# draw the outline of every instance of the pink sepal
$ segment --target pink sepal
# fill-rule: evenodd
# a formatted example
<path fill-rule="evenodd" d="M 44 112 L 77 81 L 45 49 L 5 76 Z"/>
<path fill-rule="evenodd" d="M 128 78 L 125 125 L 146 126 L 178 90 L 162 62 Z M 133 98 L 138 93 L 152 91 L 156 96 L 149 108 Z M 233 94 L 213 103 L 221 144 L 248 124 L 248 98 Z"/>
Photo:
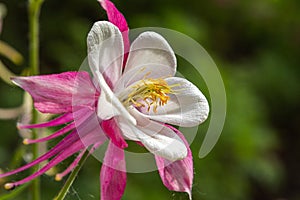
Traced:
<path fill-rule="evenodd" d="M 100 176 L 101 188 L 101 200 L 120 200 L 124 192 L 126 185 L 126 166 L 125 161 L 124 150 L 118 147 L 111 142 L 110 142 L 107 149 L 104 160 L 101 170 Z"/>
<path fill-rule="evenodd" d="M 59 114 L 74 111 L 74 108 L 79 107 L 95 107 L 95 100 L 97 97 L 98 93 L 95 88 L 89 75 L 87 72 L 67 72 L 59 74 L 46 75 L 23 77 L 15 77 L 11 79 L 14 83 L 30 93 L 34 100 L 35 108 L 41 112 L 46 113 Z"/>
<path fill-rule="evenodd" d="M 161 157 L 157 156 L 155 156 L 156 161 L 161 179 L 163 183 L 169 190 L 181 192 L 186 192 L 188 193 L 190 200 L 191 198 L 191 192 L 193 180 L 193 160 L 191 150 L 190 151 L 189 145 L 184 136 L 181 132 L 173 127 L 172 126 L 166 125 L 168 127 L 172 129 L 182 140 L 185 144 L 188 150 L 188 153 L 186 158 L 173 162 L 167 160 Z"/>
<path fill-rule="evenodd" d="M 128 145 L 124 139 L 122 135 L 121 131 L 115 121 L 114 118 L 110 118 L 112 119 L 102 121 L 101 124 L 102 129 L 103 129 L 107 136 L 111 139 L 112 143 L 113 143 L 117 146 L 123 149 L 127 147 L 128 147 Z"/>
<path fill-rule="evenodd" d="M 124 59 L 124 63 L 126 63 L 130 46 L 129 37 L 129 30 L 127 22 L 125 18 L 122 13 L 118 10 L 112 2 L 108 0 L 98 0 L 103 8 L 104 9 L 106 10 L 108 18 L 109 21 L 119 28 L 119 29 L 122 33 L 124 45 L 124 50 L 125 54 Z"/>

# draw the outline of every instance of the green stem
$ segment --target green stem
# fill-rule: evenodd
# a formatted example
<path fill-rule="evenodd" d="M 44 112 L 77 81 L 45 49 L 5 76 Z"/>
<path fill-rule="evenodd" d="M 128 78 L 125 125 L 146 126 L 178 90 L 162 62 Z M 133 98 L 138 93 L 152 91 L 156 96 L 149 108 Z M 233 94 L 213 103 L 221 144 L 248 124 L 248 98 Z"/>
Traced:
<path fill-rule="evenodd" d="M 29 16 L 29 64 L 31 75 L 35 75 L 39 74 L 39 18 L 41 6 L 43 2 L 43 0 L 29 0 L 28 10 Z"/>
<path fill-rule="evenodd" d="M 61 189 L 59 193 L 54 199 L 55 200 L 63 200 L 68 192 L 70 188 L 78 174 L 81 168 L 88 157 L 89 156 L 89 152 L 87 149 L 86 151 L 83 155 L 75 169 L 72 172 L 68 178 L 62 189 Z"/>
<path fill-rule="evenodd" d="M 43 2 L 43 0 L 29 0 L 28 8 L 29 30 L 29 61 L 30 75 L 35 75 L 39 74 L 39 18 L 41 6 Z M 39 178 L 35 178 L 32 183 L 30 188 L 31 194 L 31 199 L 34 200 L 40 200 L 40 180 Z M 33 144 L 32 147 L 33 159 L 34 159 L 38 158 L 39 154 L 39 145 L 37 144 Z M 32 117 L 33 115 L 32 122 L 33 124 L 38 122 L 38 114 L 34 107 L 32 109 Z M 33 139 L 37 139 L 37 134 L 35 130 L 33 130 L 32 135 Z M 40 166 L 37 166 L 33 167 L 33 172 L 37 171 L 39 167 Z"/>
<path fill-rule="evenodd" d="M 39 200 L 41 199 L 40 188 L 40 179 L 41 178 L 37 177 L 32 182 L 30 189 L 31 195 L 31 199 L 34 200 Z M 34 160 L 39 157 L 39 145 L 37 144 L 33 144 L 32 146 L 32 150 L 33 160 Z M 37 112 L 33 107 L 32 114 L 32 123 L 37 123 Z M 32 138 L 36 139 L 38 137 L 37 134 L 36 130 L 32 130 Z M 35 165 L 37 166 L 32 167 L 32 173 L 34 173 L 39 170 L 39 165 Z"/>

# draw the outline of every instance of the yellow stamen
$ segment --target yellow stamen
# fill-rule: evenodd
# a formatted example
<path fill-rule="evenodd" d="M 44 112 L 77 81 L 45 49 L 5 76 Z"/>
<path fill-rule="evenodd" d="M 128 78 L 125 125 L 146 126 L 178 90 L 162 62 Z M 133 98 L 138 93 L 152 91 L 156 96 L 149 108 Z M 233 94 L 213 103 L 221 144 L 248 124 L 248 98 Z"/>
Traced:
<path fill-rule="evenodd" d="M 172 89 L 172 87 L 178 86 L 176 85 L 168 85 L 168 84 L 163 78 L 155 79 L 148 78 L 148 79 L 141 80 L 140 82 L 133 86 L 132 87 L 133 91 L 128 95 L 128 97 L 124 103 L 127 104 L 131 104 L 138 108 L 147 106 L 148 113 L 150 110 L 152 105 L 153 106 L 153 111 L 157 113 L 157 110 L 158 106 L 162 106 L 166 105 L 169 99 L 170 99 L 169 94 L 173 94 L 175 93 Z"/>

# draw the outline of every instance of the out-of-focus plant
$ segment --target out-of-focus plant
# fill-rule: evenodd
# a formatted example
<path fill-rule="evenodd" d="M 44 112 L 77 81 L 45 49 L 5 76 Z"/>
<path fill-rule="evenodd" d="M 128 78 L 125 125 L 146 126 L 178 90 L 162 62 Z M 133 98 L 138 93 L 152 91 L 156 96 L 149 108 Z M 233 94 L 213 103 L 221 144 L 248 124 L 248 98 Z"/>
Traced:
<path fill-rule="evenodd" d="M 23 75 L 29 75 L 40 73 L 38 68 L 39 64 L 39 28 L 38 24 L 40 9 L 41 5 L 43 1 L 37 0 L 29 0 L 28 4 L 29 26 L 29 56 L 28 61 L 29 63 L 29 67 L 24 69 L 21 73 Z M 26 93 L 23 96 L 23 102 L 20 106 L 13 108 L 0 108 L 0 119 L 16 119 L 18 118 L 21 123 L 34 123 L 41 122 L 48 119 L 50 115 L 42 115 L 38 113 L 33 109 L 33 105 L 31 97 Z M 23 64 L 23 56 L 16 50 L 11 46 L 4 41 L 0 40 L 0 54 L 7 59 L 16 66 Z M 14 161 L 22 159 L 19 158 L 24 158 L 28 162 L 33 159 L 37 157 L 46 150 L 46 145 L 39 145 L 35 144 L 37 145 L 33 145 L 32 151 L 26 153 L 24 147 L 20 147 L 15 156 Z M 31 184 L 26 184 L 18 189 L 6 195 L 0 197 L 0 199 L 14 198 L 17 195 L 27 187 L 31 185 L 31 195 L 32 199 L 36 200 L 40 199 L 40 186 L 39 179 L 35 179 Z M 0 77 L 6 84 L 12 85 L 11 78 L 16 76 L 0 59 Z M 7 11 L 4 4 L 0 4 L 0 31 L 2 31 L 3 19 L 5 16 Z M 20 130 L 19 132 L 22 137 L 29 137 L 36 138 L 38 134 L 34 131 Z M 43 130 L 41 130 L 39 134 L 43 135 Z"/>

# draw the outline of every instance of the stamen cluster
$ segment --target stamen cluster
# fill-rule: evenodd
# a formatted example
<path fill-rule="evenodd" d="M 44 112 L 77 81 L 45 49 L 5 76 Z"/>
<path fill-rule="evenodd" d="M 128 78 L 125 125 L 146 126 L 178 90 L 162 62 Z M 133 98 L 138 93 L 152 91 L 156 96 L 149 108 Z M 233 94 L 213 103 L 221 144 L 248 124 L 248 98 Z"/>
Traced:
<path fill-rule="evenodd" d="M 132 87 L 133 90 L 128 96 L 127 102 L 134 105 L 134 106 L 139 108 L 148 106 L 147 107 L 148 112 L 150 111 L 151 107 L 152 105 L 153 107 L 153 111 L 157 113 L 157 107 L 159 106 L 163 106 L 167 103 L 170 98 L 168 95 L 174 93 L 170 86 L 168 84 L 165 80 L 161 78 L 157 79 L 153 79 L 149 78 L 150 79 L 145 79 L 140 81 Z"/>

